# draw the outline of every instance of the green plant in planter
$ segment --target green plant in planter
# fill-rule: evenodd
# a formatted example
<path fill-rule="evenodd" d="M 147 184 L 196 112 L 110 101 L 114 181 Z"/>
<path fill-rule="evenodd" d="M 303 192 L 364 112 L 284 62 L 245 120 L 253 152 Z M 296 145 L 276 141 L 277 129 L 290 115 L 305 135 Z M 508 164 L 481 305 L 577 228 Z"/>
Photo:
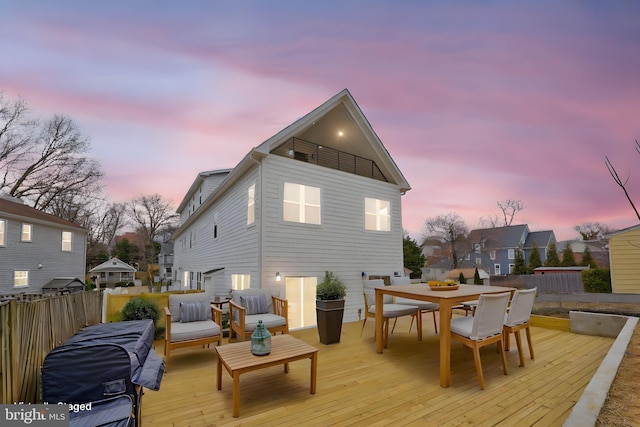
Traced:
<path fill-rule="evenodd" d="M 155 339 L 159 339 L 163 337 L 165 327 L 157 324 L 157 323 L 161 316 L 161 312 L 157 303 L 153 300 L 142 298 L 134 298 L 127 302 L 121 311 L 121 318 L 125 321 L 150 319 L 153 321 L 155 329 Z"/>
<path fill-rule="evenodd" d="M 324 279 L 321 283 L 317 285 L 316 290 L 316 299 L 321 300 L 338 300 L 343 299 L 346 295 L 346 286 L 339 279 L 335 277 L 334 273 L 330 271 L 326 271 Z"/>

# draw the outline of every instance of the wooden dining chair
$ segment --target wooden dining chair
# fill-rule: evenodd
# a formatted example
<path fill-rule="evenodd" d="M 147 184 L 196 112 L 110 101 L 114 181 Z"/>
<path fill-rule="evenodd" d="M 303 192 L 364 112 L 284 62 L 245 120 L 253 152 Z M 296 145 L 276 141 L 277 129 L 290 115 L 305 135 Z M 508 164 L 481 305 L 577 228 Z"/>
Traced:
<path fill-rule="evenodd" d="M 489 345 L 493 343 L 497 343 L 502 362 L 504 375 L 508 375 L 505 352 L 503 350 L 503 324 L 510 293 L 506 292 L 497 294 L 484 294 L 480 295 L 476 311 L 474 316 L 468 316 L 451 319 L 451 338 L 464 344 L 473 350 L 475 366 L 481 389 L 485 388 L 484 379 L 480 355 L 480 348 Z"/>
<path fill-rule="evenodd" d="M 436 316 L 436 312 L 439 311 L 439 304 L 430 302 L 399 297 L 395 297 L 395 304 L 417 306 L 421 313 L 422 314 L 431 312 L 433 316 L 434 327 L 436 335 L 438 331 Z M 407 285 L 411 285 L 411 279 L 408 277 L 393 277 L 391 280 L 391 286 Z M 409 329 L 411 333 L 414 318 L 412 317 Z M 395 321 L 392 330 L 392 334 L 395 327 Z"/>
<path fill-rule="evenodd" d="M 387 347 L 389 331 L 389 320 L 408 315 L 417 317 L 418 340 L 422 341 L 422 322 L 421 313 L 417 306 L 394 304 L 392 295 L 384 295 L 383 306 L 383 339 L 384 347 Z M 363 290 L 365 305 L 365 314 L 361 332 L 361 337 L 368 318 L 375 318 L 376 314 L 375 299 L 375 288 L 385 286 L 383 279 L 378 279 L 374 280 L 363 280 Z"/>
<path fill-rule="evenodd" d="M 503 331 L 505 347 L 505 351 L 509 351 L 510 345 L 510 335 L 512 332 L 515 336 L 519 355 L 520 368 L 525 365 L 520 332 L 523 328 L 525 331 L 531 360 L 534 360 L 534 352 L 532 344 L 530 325 L 530 318 L 532 309 L 536 294 L 537 288 L 522 290 L 524 289 L 516 290 L 511 301 L 509 308 L 504 320 Z"/>

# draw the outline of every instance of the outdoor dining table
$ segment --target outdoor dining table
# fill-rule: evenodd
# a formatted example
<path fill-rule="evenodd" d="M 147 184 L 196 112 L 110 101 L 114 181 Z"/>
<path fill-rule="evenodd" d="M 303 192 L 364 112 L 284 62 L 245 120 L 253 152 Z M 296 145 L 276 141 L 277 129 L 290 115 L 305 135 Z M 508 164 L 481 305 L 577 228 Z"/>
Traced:
<path fill-rule="evenodd" d="M 453 307 L 465 301 L 478 299 L 481 294 L 493 294 L 505 292 L 509 292 L 513 295 L 515 288 L 494 286 L 476 285 L 459 285 L 457 290 L 432 290 L 428 284 L 422 284 L 387 286 L 375 287 L 375 296 L 376 318 L 375 326 L 376 330 L 376 353 L 383 353 L 383 295 L 389 295 L 431 302 L 439 304 L 440 318 L 440 387 L 450 387 L 450 348 L 451 338 L 450 331 L 452 311 Z"/>

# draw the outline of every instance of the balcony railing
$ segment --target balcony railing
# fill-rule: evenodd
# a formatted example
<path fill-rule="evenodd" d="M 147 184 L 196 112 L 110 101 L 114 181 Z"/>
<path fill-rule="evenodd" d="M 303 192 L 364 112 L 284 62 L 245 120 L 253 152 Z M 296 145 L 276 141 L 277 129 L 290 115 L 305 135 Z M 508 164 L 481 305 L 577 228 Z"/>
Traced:
<path fill-rule="evenodd" d="M 367 159 L 356 155 L 341 151 L 297 138 L 291 138 L 270 152 L 274 154 L 313 164 L 358 175 L 386 182 L 389 182 L 373 160 Z"/>

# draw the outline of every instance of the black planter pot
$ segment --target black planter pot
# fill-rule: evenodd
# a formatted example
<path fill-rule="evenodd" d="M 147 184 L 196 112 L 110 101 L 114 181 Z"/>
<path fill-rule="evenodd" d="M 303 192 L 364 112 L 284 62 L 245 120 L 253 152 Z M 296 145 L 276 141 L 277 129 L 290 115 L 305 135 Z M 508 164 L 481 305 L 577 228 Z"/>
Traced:
<path fill-rule="evenodd" d="M 339 343 L 341 334 L 345 300 L 316 300 L 316 306 L 317 326 L 321 343 L 326 344 Z"/>

